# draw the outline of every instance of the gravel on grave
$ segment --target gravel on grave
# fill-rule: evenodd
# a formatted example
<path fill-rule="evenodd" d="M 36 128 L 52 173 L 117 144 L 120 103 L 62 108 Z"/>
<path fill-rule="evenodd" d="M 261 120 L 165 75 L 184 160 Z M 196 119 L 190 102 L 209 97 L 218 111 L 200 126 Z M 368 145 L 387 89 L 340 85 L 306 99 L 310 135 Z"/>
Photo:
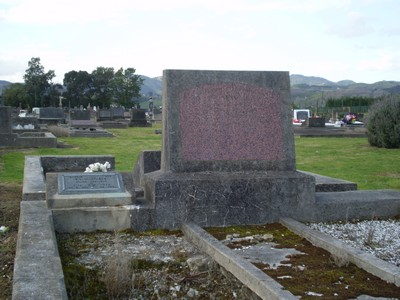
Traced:
<path fill-rule="evenodd" d="M 400 220 L 387 220 L 383 221 L 375 220 L 368 220 L 370 221 L 350 222 L 326 223 L 314 223 L 308 224 L 311 228 L 336 238 L 355 248 L 357 248 L 374 255 L 379 258 L 400 267 Z"/>
<path fill-rule="evenodd" d="M 261 299 L 252 292 L 231 274 L 218 266 L 209 256 L 203 253 L 194 245 L 186 240 L 183 236 L 172 235 L 140 236 L 123 232 L 115 234 L 107 232 L 103 233 L 99 232 L 94 235 L 80 234 L 59 234 L 60 239 L 74 238 L 73 252 L 75 257 L 74 261 L 87 269 L 96 269 L 102 272 L 110 257 L 127 257 L 131 260 L 143 260 L 164 265 L 152 269 L 134 270 L 132 276 L 132 291 L 128 291 L 129 299 L 188 299 L 192 298 L 199 299 L 246 299 L 256 300 Z M 171 272 L 178 265 L 179 271 Z"/>

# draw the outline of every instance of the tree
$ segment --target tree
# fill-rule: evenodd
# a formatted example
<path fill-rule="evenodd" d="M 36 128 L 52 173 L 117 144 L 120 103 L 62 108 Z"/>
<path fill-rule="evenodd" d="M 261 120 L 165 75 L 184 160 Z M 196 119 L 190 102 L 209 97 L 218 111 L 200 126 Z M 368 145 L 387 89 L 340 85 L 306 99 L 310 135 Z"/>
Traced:
<path fill-rule="evenodd" d="M 49 91 L 49 89 L 52 85 L 52 80 L 55 76 L 53 69 L 45 73 L 44 71 L 44 67 L 41 65 L 39 57 L 33 57 L 28 63 L 28 68 L 24 76 L 24 79 L 28 95 L 34 100 L 32 100 L 33 106 L 37 106 L 39 104 L 38 102 L 40 99 L 40 105 L 43 106 L 44 104 L 44 97 Z"/>
<path fill-rule="evenodd" d="M 91 88 L 93 104 L 92 105 L 100 106 L 104 108 L 110 106 L 112 98 L 112 90 L 111 83 L 113 79 L 114 75 L 114 68 L 96 67 L 98 68 L 91 73 L 92 79 L 92 90 Z"/>
<path fill-rule="evenodd" d="M 135 75 L 135 68 L 128 68 L 125 70 L 121 67 L 114 75 L 111 86 L 114 100 L 120 105 L 127 108 L 132 106 L 134 99 L 140 96 L 141 85 L 143 84 L 143 79 L 139 75 Z"/>
<path fill-rule="evenodd" d="M 2 97 L 3 97 L 4 103 L 7 106 L 26 108 L 30 108 L 30 98 L 27 92 L 25 84 L 21 83 L 13 83 L 4 89 Z"/>
<path fill-rule="evenodd" d="M 72 107 L 82 105 L 86 108 L 89 103 L 96 105 L 95 103 L 91 103 L 93 76 L 86 71 L 70 71 L 64 75 L 63 83 L 67 90 L 65 96 L 69 102 Z"/>
<path fill-rule="evenodd" d="M 370 145 L 385 148 L 400 148 L 400 95 L 389 95 L 387 96 L 383 96 L 370 107 L 366 126 L 368 138 Z"/>

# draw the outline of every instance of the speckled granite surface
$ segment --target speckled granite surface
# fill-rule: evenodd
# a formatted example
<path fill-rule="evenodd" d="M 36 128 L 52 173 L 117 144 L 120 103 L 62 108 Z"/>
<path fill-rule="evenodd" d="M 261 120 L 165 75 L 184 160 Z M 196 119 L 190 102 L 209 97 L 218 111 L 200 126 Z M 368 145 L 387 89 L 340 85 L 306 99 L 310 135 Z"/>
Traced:
<path fill-rule="evenodd" d="M 163 138 L 163 155 L 161 168 L 165 171 L 180 172 L 225 171 L 241 171 L 245 170 L 264 171 L 295 171 L 295 163 L 293 129 L 291 122 L 291 111 L 289 77 L 288 72 L 244 71 L 210 71 L 188 70 L 165 70 L 163 77 L 164 83 L 163 106 L 164 119 Z"/>

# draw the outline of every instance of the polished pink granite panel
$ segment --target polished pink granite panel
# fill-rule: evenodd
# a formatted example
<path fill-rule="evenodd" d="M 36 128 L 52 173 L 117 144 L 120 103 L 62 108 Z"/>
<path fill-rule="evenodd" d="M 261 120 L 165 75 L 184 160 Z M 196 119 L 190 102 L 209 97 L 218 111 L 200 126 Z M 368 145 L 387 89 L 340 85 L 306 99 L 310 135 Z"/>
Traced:
<path fill-rule="evenodd" d="M 281 126 L 280 99 L 279 94 L 270 89 L 250 84 L 233 82 L 233 83 L 207 84 L 183 91 L 180 95 L 179 101 L 180 105 L 181 149 L 182 158 L 187 161 L 215 161 L 262 160 L 273 161 L 285 159 L 283 136 L 283 131 Z"/>

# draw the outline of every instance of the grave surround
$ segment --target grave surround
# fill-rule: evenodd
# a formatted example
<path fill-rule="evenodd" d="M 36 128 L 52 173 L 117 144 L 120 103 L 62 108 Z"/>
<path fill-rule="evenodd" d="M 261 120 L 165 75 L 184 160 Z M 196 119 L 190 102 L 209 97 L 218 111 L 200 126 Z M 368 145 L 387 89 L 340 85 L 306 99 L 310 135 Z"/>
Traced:
<path fill-rule="evenodd" d="M 12 108 L 10 107 L 0 106 L 0 147 L 19 147 L 23 148 L 28 147 L 48 147 L 53 148 L 57 147 L 57 139 L 52 133 L 48 132 L 26 132 L 23 130 L 13 132 L 12 127 L 13 123 L 12 114 Z"/>

